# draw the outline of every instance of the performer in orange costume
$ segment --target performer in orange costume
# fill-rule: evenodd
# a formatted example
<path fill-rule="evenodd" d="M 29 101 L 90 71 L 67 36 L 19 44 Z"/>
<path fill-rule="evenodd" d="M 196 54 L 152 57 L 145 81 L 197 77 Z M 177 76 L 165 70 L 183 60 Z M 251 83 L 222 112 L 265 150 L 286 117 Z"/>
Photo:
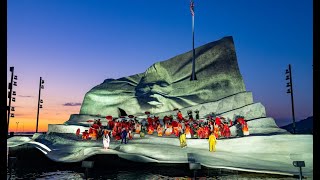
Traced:
<path fill-rule="evenodd" d="M 214 134 L 216 138 L 217 139 L 218 139 L 220 135 L 219 132 L 219 127 L 216 123 L 214 126 Z"/>
<path fill-rule="evenodd" d="M 135 126 L 135 132 L 136 134 L 140 134 L 141 129 L 141 125 L 138 123 L 136 123 Z"/>
<path fill-rule="evenodd" d="M 148 125 L 148 134 L 152 135 L 154 131 L 154 128 L 152 124 L 150 125 Z"/>
<path fill-rule="evenodd" d="M 228 125 L 229 124 L 224 124 L 223 130 L 224 134 L 225 137 L 228 138 L 229 138 L 231 134 L 230 129 Z"/>
<path fill-rule="evenodd" d="M 249 134 L 248 126 L 247 122 L 244 121 L 242 131 L 243 129 L 243 134 L 246 136 L 250 135 Z"/>
<path fill-rule="evenodd" d="M 191 138 L 191 130 L 189 125 L 187 125 L 185 130 L 186 138 Z"/>
<path fill-rule="evenodd" d="M 159 137 L 163 136 L 163 129 L 161 125 L 159 124 L 157 128 L 158 136 L 161 136 Z"/>
<path fill-rule="evenodd" d="M 169 124 L 167 126 L 167 130 L 166 128 L 165 133 L 166 136 L 170 136 L 171 135 L 173 131 L 172 130 L 172 126 L 173 125 Z"/>

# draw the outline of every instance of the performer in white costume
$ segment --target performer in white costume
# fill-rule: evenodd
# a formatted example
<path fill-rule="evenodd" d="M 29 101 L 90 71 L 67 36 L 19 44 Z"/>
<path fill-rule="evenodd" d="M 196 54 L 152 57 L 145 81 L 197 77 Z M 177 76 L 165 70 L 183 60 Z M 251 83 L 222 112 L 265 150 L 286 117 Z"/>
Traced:
<path fill-rule="evenodd" d="M 108 149 L 110 144 L 110 138 L 107 131 L 105 129 L 103 137 L 103 143 L 104 149 Z"/>

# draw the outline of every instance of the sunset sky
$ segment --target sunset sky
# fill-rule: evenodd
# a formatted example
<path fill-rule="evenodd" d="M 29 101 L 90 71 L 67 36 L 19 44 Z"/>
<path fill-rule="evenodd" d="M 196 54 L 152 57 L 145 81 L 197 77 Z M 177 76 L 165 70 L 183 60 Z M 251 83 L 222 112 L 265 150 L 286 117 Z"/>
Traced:
<path fill-rule="evenodd" d="M 9 83 L 11 74 L 9 70 L 9 66 L 14 66 L 18 81 L 14 89 L 17 93 L 16 102 L 11 103 L 16 109 L 14 118 L 10 118 L 10 131 L 16 131 L 18 122 L 18 131 L 35 131 L 39 81 L 41 76 L 45 82 L 41 97 L 44 101 L 39 120 L 39 131 L 47 131 L 48 124 L 61 124 L 69 119 L 70 114 L 78 114 L 84 97 L 85 93 L 108 78 L 118 78 L 143 72 L 155 62 L 162 61 L 192 49 L 191 17 L 188 0 L 89 0 L 8 0 L 8 29 L 7 33 L 8 69 L 7 79 Z M 291 104 L 290 95 L 286 93 L 285 69 L 291 64 L 293 76 L 296 120 L 300 120 L 313 115 L 313 71 L 312 67 L 313 49 L 313 8 L 311 0 L 258 0 L 228 0 L 224 1 L 208 0 L 195 0 L 195 47 L 200 46 L 227 36 L 233 36 L 239 65 L 247 90 L 252 91 L 255 102 L 260 102 L 266 107 L 267 115 L 272 117 L 281 125 L 289 123 L 291 119 Z"/>

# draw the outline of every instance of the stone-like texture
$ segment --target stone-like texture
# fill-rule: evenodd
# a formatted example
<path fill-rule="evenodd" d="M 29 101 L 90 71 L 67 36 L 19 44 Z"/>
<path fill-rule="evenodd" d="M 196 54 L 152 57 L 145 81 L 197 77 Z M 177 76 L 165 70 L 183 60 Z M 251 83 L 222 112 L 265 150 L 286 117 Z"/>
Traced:
<path fill-rule="evenodd" d="M 117 79 L 107 79 L 101 84 L 90 90 L 85 96 L 80 112 L 80 114 L 97 115 L 95 114 L 118 116 L 118 108 L 124 109 L 129 114 L 136 115 L 148 111 L 155 113 L 169 111 L 175 108 L 180 108 L 188 107 L 204 103 L 216 101 L 225 97 L 246 91 L 242 77 L 239 70 L 233 41 L 232 37 L 226 37 L 219 40 L 196 48 L 196 67 L 197 81 L 190 81 L 192 62 L 192 51 L 179 55 L 168 60 L 156 63 L 151 66 L 143 73 Z"/>
<path fill-rule="evenodd" d="M 80 128 L 80 132 L 82 132 L 86 130 L 89 130 L 89 127 L 79 126 L 75 125 L 71 125 L 55 124 L 49 124 L 48 127 L 48 129 L 47 133 L 53 133 L 51 132 L 60 133 L 71 133 L 75 134 L 78 128 Z"/>
<path fill-rule="evenodd" d="M 184 108 L 180 109 L 179 109 L 184 116 L 187 116 L 187 111 L 190 110 L 194 110 L 198 109 L 200 117 L 205 117 L 212 112 L 219 114 L 243 107 L 244 106 L 249 105 L 253 103 L 252 93 L 250 92 L 244 92 L 229 96 L 216 101 L 210 102 L 205 103 Z M 171 110 L 170 111 L 159 113 L 155 113 L 155 115 L 162 117 L 166 115 L 171 115 L 169 114 L 175 115 L 176 112 L 175 112 Z"/>

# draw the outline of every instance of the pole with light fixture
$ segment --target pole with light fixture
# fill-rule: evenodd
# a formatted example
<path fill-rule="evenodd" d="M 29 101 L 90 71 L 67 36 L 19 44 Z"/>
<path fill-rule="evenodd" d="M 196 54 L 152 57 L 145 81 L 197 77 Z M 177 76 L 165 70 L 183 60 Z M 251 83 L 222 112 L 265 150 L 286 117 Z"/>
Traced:
<path fill-rule="evenodd" d="M 17 80 L 17 76 L 15 75 L 14 74 L 14 67 L 10 67 L 11 77 L 11 81 L 10 81 L 8 89 L 9 89 L 8 96 L 9 101 L 9 105 L 7 107 L 8 114 L 7 117 L 7 132 L 9 132 L 10 117 L 14 117 L 14 113 L 11 113 L 11 111 L 15 111 L 15 108 L 11 106 L 11 102 L 15 102 L 16 98 L 11 96 L 16 96 L 16 91 L 13 91 L 13 86 L 17 86 L 17 82 L 12 80 Z"/>
<path fill-rule="evenodd" d="M 288 90 L 287 88 L 287 93 L 290 93 L 291 95 L 291 100 L 292 110 L 293 126 L 293 134 L 297 133 L 296 132 L 295 118 L 294 109 L 294 104 L 293 91 L 292 76 L 291 70 L 291 66 L 289 63 L 289 67 L 290 68 L 286 69 L 286 73 L 284 74 L 288 74 L 286 76 L 286 80 L 289 80 L 289 82 L 287 82 L 287 86 L 285 86 L 289 88 Z"/>
<path fill-rule="evenodd" d="M 36 133 L 38 133 L 38 127 L 39 113 L 39 109 L 43 107 L 42 106 L 43 101 L 44 100 L 40 99 L 41 93 L 41 89 L 44 89 L 44 84 L 43 86 L 44 82 L 45 81 L 41 78 L 43 77 L 40 77 L 39 90 L 38 102 L 37 115 L 36 129 Z"/>

